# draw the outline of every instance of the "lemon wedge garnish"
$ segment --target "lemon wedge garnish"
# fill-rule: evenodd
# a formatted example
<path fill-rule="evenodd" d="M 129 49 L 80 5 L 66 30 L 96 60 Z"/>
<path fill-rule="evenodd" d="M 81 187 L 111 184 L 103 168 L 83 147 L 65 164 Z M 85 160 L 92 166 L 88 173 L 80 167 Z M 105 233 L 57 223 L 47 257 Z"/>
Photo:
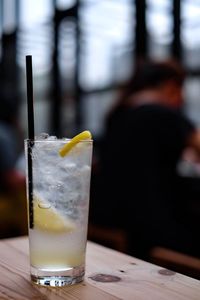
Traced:
<path fill-rule="evenodd" d="M 84 131 L 80 133 L 74 137 L 59 150 L 59 154 L 63 157 L 78 143 L 83 140 L 91 139 L 92 137 L 91 133 L 89 132 L 91 131 Z"/>
<path fill-rule="evenodd" d="M 36 198 L 34 198 L 34 227 L 43 231 L 46 231 L 50 233 L 67 233 L 71 232 L 75 229 L 75 225 L 72 220 L 63 216 L 54 208 L 49 204 Z"/>

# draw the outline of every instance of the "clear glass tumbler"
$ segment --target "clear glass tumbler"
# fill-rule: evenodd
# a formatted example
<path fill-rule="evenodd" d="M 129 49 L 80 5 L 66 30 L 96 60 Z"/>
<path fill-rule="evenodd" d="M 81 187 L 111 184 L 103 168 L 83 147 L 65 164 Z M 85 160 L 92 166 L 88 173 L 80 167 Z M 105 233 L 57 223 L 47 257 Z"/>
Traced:
<path fill-rule="evenodd" d="M 31 280 L 36 284 L 48 286 L 63 286 L 72 284 L 83 281 L 85 270 L 85 259 L 87 235 L 90 183 L 93 140 L 85 140 L 81 141 L 76 145 L 63 157 L 59 156 L 59 151 L 70 139 L 51 139 L 42 140 L 25 140 L 25 150 L 27 166 L 27 188 L 29 231 L 29 241 L 31 272 Z"/>

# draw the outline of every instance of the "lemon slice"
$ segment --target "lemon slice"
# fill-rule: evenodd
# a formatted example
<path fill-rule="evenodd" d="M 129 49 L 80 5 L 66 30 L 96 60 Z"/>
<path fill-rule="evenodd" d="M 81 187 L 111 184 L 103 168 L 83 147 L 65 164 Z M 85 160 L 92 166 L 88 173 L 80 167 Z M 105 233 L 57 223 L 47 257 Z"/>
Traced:
<path fill-rule="evenodd" d="M 69 219 L 63 216 L 54 208 L 49 204 L 36 198 L 34 198 L 34 225 L 36 229 L 38 229 L 52 233 L 67 233 L 72 232 L 75 228 L 75 224 Z"/>
<path fill-rule="evenodd" d="M 92 137 L 91 133 L 89 132 L 91 131 L 84 131 L 80 133 L 74 137 L 66 144 L 59 150 L 59 154 L 63 157 L 78 143 L 83 140 L 91 139 Z"/>

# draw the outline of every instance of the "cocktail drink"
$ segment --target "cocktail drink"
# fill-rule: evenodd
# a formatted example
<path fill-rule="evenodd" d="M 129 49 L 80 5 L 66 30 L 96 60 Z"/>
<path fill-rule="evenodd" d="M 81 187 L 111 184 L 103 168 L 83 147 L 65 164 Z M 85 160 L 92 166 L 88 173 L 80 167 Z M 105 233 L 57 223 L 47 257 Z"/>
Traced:
<path fill-rule="evenodd" d="M 27 189 L 29 213 L 29 239 L 31 274 L 31 280 L 39 285 L 62 286 L 79 282 L 83 280 L 85 269 L 85 258 L 87 235 L 90 184 L 92 149 L 93 144 L 91 139 L 80 140 L 74 144 L 68 139 L 54 139 L 52 136 L 45 139 L 25 140 L 25 149 L 27 165 Z M 32 177 L 28 172 L 28 157 L 31 156 Z M 62 154 L 60 150 L 65 148 L 69 143 L 67 153 Z M 31 179 L 32 196 L 30 200 L 30 181 Z"/>

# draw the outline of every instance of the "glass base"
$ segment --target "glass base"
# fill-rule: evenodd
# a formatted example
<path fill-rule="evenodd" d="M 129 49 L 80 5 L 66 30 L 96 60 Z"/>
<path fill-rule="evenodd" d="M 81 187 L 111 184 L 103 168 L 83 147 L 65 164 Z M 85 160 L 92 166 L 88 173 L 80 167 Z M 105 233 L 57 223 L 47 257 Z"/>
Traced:
<path fill-rule="evenodd" d="M 55 287 L 61 287 L 71 285 L 82 282 L 84 278 L 85 271 L 84 270 L 84 266 L 79 266 L 81 267 L 68 268 L 70 269 L 62 270 L 57 270 L 53 271 L 53 270 L 49 271 L 45 270 L 37 269 L 35 267 L 31 267 L 31 281 L 37 285 Z"/>

